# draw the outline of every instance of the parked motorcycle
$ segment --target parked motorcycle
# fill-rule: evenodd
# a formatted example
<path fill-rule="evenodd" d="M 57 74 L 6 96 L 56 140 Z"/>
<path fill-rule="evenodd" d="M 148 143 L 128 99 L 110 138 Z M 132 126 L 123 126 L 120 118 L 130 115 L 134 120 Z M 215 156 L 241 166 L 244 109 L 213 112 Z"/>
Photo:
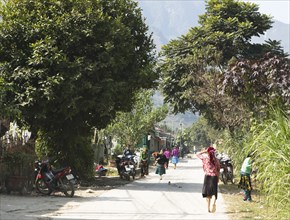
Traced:
<path fill-rule="evenodd" d="M 42 194 L 49 195 L 54 191 L 55 192 L 63 192 L 66 196 L 70 197 L 74 197 L 75 187 L 74 189 L 75 180 L 74 176 L 71 172 L 71 168 L 69 166 L 59 169 L 52 169 L 51 164 L 50 166 L 49 160 L 45 160 L 47 161 L 35 161 L 35 187 L 38 192 Z"/>
<path fill-rule="evenodd" d="M 131 155 L 126 157 L 122 155 L 117 155 L 119 156 L 116 156 L 115 160 L 118 172 L 119 175 L 121 179 L 125 179 L 129 181 L 130 180 L 130 176 L 132 176 L 132 179 L 135 179 L 136 173 L 136 162 L 134 158 L 134 155 Z"/>
<path fill-rule="evenodd" d="M 220 177 L 219 177 L 224 184 L 226 184 L 230 181 L 233 185 L 234 181 L 233 167 L 232 162 L 230 158 L 227 154 L 226 154 L 223 153 L 218 155 L 218 160 L 219 158 L 221 168 L 220 171 Z"/>

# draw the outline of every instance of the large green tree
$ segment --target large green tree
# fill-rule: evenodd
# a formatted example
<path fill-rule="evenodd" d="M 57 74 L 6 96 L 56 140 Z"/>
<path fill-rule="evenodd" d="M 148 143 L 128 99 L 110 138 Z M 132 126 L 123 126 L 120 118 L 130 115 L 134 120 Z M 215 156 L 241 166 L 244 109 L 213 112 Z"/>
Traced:
<path fill-rule="evenodd" d="M 54 142 L 58 149 L 67 149 L 76 143 L 75 137 L 88 135 L 91 127 L 103 128 L 114 118 L 117 111 L 127 111 L 131 109 L 135 92 L 142 88 L 152 88 L 157 75 L 153 68 L 155 58 L 153 51 L 154 47 L 151 36 L 136 2 L 132 0 L 121 1 L 117 0 L 33 0 L 8 0 L 0 5 L 0 15 L 2 19 L 0 23 L 0 75 L 12 88 L 12 92 L 6 94 L 6 102 L 12 102 L 21 112 L 21 119 L 31 126 L 32 132 L 41 131 L 42 137 L 50 139 L 47 143 Z M 82 146 L 79 142 L 76 149 Z"/>
<path fill-rule="evenodd" d="M 233 128 L 241 123 L 250 116 L 243 103 L 237 103 L 232 97 L 222 93 L 221 85 L 222 85 L 224 72 L 227 68 L 228 64 L 242 57 L 250 57 L 261 56 L 265 49 L 264 45 L 250 43 L 253 36 L 259 36 L 271 27 L 272 20 L 269 17 L 258 12 L 258 6 L 255 4 L 233 0 L 209 0 L 206 4 L 206 12 L 199 19 L 199 26 L 190 29 L 188 33 L 175 40 L 171 41 L 162 48 L 159 66 L 161 73 L 161 89 L 165 97 L 165 101 L 169 103 L 173 106 L 174 112 L 182 112 L 189 110 L 203 114 L 210 122 L 214 122 L 221 127 Z"/>
<path fill-rule="evenodd" d="M 201 116 L 187 131 L 188 134 L 187 135 L 191 142 L 198 148 L 207 147 L 211 144 L 213 144 L 217 142 L 220 137 L 220 132 L 217 130 L 216 130 L 211 126 L 210 125 L 205 118 Z"/>
<path fill-rule="evenodd" d="M 135 99 L 135 103 L 133 109 L 129 112 L 119 112 L 116 117 L 114 121 L 110 124 L 106 130 L 109 134 L 117 140 L 121 144 L 126 146 L 130 145 L 134 148 L 139 144 L 143 137 L 149 133 L 153 129 L 155 124 L 165 119 L 168 113 L 168 109 L 166 105 L 159 107 L 154 107 L 154 104 L 152 100 L 153 90 L 148 90 L 146 91 L 142 91 L 136 94 Z"/>

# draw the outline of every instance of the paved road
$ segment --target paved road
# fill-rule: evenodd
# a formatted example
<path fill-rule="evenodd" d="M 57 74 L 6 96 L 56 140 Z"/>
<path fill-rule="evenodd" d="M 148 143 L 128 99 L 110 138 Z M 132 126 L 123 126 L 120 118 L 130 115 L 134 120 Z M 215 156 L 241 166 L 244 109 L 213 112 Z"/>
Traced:
<path fill-rule="evenodd" d="M 107 191 L 97 197 L 83 198 L 70 198 L 70 199 L 59 197 L 50 197 L 56 199 L 49 202 L 51 205 L 55 201 L 54 205 L 60 209 L 54 209 L 48 206 L 46 211 L 40 211 L 32 205 L 26 208 L 31 210 L 25 210 L 26 214 L 18 217 L 20 219 L 50 219 L 59 220 L 64 219 L 102 219 L 111 220 L 116 219 L 121 220 L 126 219 L 164 219 L 168 220 L 187 219 L 228 219 L 226 213 L 222 198 L 220 193 L 217 202 L 217 209 L 216 213 L 208 213 L 207 208 L 206 201 L 201 195 L 202 184 L 204 175 L 201 166 L 201 161 L 195 158 L 193 159 L 182 159 L 178 165 L 175 171 L 171 165 L 161 181 L 158 176 L 151 172 L 149 176 L 144 179 L 139 179 L 122 187 Z M 6 216 L 0 216 L 1 219 L 5 219 L 9 213 L 2 210 L 6 206 L 1 202 L 1 213 Z M 17 219 L 16 215 L 10 218 Z"/>

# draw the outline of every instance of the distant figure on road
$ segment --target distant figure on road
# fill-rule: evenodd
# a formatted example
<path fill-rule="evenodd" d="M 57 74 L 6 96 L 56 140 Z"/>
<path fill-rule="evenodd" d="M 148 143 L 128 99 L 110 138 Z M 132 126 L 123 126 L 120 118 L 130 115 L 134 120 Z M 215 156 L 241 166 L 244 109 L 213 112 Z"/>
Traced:
<path fill-rule="evenodd" d="M 160 176 L 160 180 L 162 180 L 162 175 L 165 174 L 166 174 L 165 166 L 164 165 L 166 162 L 166 158 L 163 152 L 163 150 L 161 150 L 156 156 L 157 167 L 155 173 L 155 174 L 159 174 Z"/>
<path fill-rule="evenodd" d="M 216 210 L 216 201 L 218 197 L 218 186 L 220 167 L 220 163 L 218 159 L 216 158 L 215 153 L 215 149 L 211 146 L 206 149 L 196 154 L 197 157 L 202 160 L 203 165 L 203 169 L 205 173 L 204 182 L 203 186 L 202 193 L 203 198 L 207 198 L 208 208 L 208 212 L 215 212 Z M 213 203 L 212 210 L 210 210 L 210 207 L 212 196 L 216 196 Z"/>
<path fill-rule="evenodd" d="M 174 165 L 174 169 L 176 169 L 176 166 L 179 161 L 179 150 L 177 146 L 175 146 L 172 151 L 171 153 L 172 157 L 172 162 Z"/>
<path fill-rule="evenodd" d="M 241 176 L 240 181 L 238 186 L 244 190 L 244 201 L 252 201 L 251 194 L 252 189 L 251 180 L 250 176 L 252 171 L 251 156 L 251 154 L 248 154 L 246 158 L 243 162 L 240 173 Z"/>
<path fill-rule="evenodd" d="M 166 158 L 165 168 L 168 169 L 169 164 L 169 160 L 171 155 L 171 152 L 170 151 L 167 147 L 164 152 L 164 154 Z"/>
<path fill-rule="evenodd" d="M 141 177 L 145 177 L 144 176 L 149 174 L 149 155 L 148 150 L 146 145 L 144 145 L 142 150 L 140 158 L 141 158 Z"/>

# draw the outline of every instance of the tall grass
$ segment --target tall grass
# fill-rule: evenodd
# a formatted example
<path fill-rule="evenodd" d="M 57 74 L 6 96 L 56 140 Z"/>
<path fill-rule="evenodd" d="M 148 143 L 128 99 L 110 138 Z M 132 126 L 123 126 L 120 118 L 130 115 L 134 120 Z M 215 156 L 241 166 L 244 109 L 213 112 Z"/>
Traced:
<path fill-rule="evenodd" d="M 288 219 L 290 215 L 290 122 L 288 117 L 280 111 L 274 110 L 273 116 L 268 120 L 260 124 L 252 125 L 251 131 L 252 137 L 245 144 L 244 151 L 251 152 L 249 151 L 255 152 L 254 157 L 254 165 L 258 170 L 257 179 L 261 184 L 261 192 L 265 195 L 266 201 L 269 206 L 274 207 L 276 211 L 272 215 L 281 219 Z"/>
<path fill-rule="evenodd" d="M 248 130 L 250 129 L 243 129 L 245 130 L 240 130 L 235 133 L 231 133 L 227 130 L 224 131 L 222 137 L 224 141 L 223 144 L 217 149 L 221 152 L 225 152 L 231 157 L 234 169 L 234 173 L 236 178 L 240 178 L 240 171 L 243 160 L 244 160 L 247 153 L 244 148 L 245 144 L 245 143 L 248 139 L 249 132 Z"/>

